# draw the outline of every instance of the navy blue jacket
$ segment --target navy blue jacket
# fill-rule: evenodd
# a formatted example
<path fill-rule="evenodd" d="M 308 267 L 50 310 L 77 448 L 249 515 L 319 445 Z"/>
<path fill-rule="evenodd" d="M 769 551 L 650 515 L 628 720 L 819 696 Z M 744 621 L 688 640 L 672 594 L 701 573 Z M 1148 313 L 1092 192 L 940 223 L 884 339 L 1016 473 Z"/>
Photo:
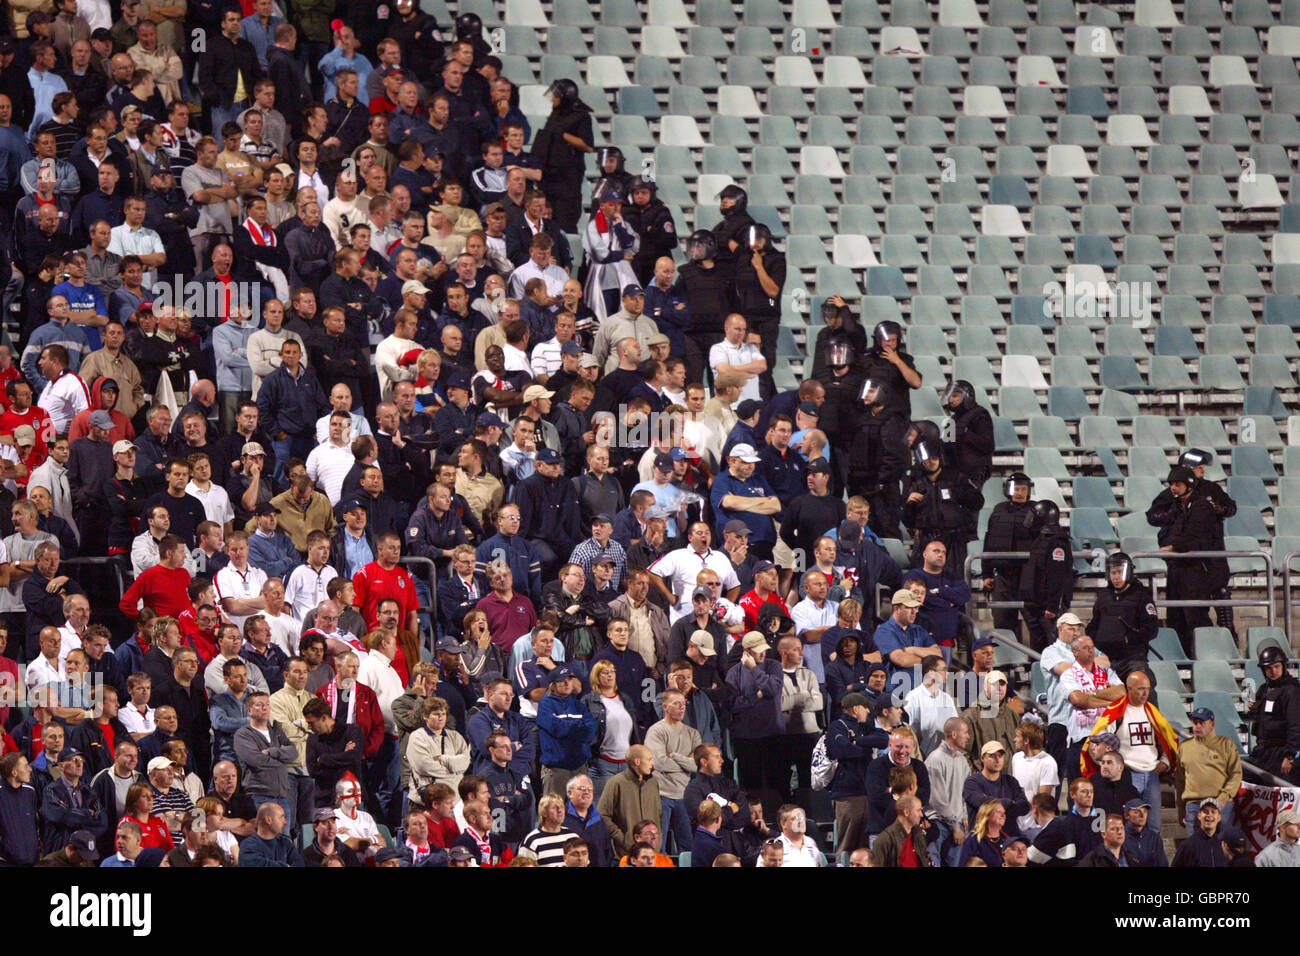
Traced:
<path fill-rule="evenodd" d="M 861 723 L 847 713 L 831 723 L 826 732 L 826 748 L 829 759 L 839 761 L 829 789 L 830 796 L 834 799 L 865 796 L 867 792 L 866 774 L 870 764 L 876 757 L 876 746 L 872 738 L 874 728 L 869 724 Z"/>
<path fill-rule="evenodd" d="M 895 803 L 889 787 L 889 776 L 894 765 L 887 751 L 879 754 L 867 767 L 864 778 L 869 804 L 867 831 L 870 836 L 881 832 L 897 819 Z M 930 796 L 930 784 L 926 767 L 920 759 L 913 758 L 909 765 L 917 777 L 917 796 L 923 805 L 928 805 Z"/>
<path fill-rule="evenodd" d="M 731 731 L 733 738 L 751 740 L 776 736 L 784 733 L 785 723 L 781 705 L 781 699 L 784 687 L 784 677 L 779 660 L 769 656 L 761 663 L 749 668 L 739 664 L 730 668 L 725 682 L 736 691 L 730 705 L 732 718 Z"/>
<path fill-rule="evenodd" d="M 1170 866 L 1177 868 L 1194 868 L 1225 867 L 1229 865 L 1217 830 L 1215 837 L 1207 837 L 1198 825 L 1195 832 L 1180 844 Z"/>
<path fill-rule="evenodd" d="M 489 706 L 485 706 L 467 720 L 465 736 L 471 747 L 471 752 L 474 758 L 473 772 L 482 775 L 493 766 L 486 748 L 486 739 L 493 730 L 504 730 L 512 740 L 522 744 L 510 765 L 517 772 L 525 775 L 531 772 L 532 762 L 536 754 L 537 744 L 536 729 L 532 722 L 525 719 L 517 711 L 508 711 L 499 719 Z"/>
<path fill-rule="evenodd" d="M 40 809 L 43 826 L 43 843 L 50 851 L 63 848 L 70 840 L 73 833 L 81 829 L 87 829 L 96 834 L 102 834 L 107 825 L 107 814 L 105 808 L 93 790 L 84 781 L 77 785 L 78 807 L 73 807 L 73 791 L 62 779 L 48 786 L 43 795 Z"/>
<path fill-rule="evenodd" d="M 581 526 L 579 502 L 571 480 L 563 475 L 552 479 L 536 473 L 516 484 L 511 499 L 520 509 L 521 517 L 519 532 L 520 537 L 545 541 L 559 554 L 568 554 L 585 536 Z"/>
<path fill-rule="evenodd" d="M 1011 774 L 1003 772 L 996 782 L 989 781 L 981 772 L 975 772 L 968 777 L 963 788 L 963 799 L 966 805 L 969 821 L 974 821 L 982 804 L 990 800 L 998 799 L 1003 803 L 1007 819 L 1003 829 L 1006 833 L 1013 836 L 1018 834 L 1017 819 L 1030 811 L 1029 803 L 1021 786 Z"/>
<path fill-rule="evenodd" d="M 1034 865 L 1062 867 L 1076 865 L 1081 858 L 1093 849 L 1102 846 L 1101 832 L 1104 827 L 1104 814 L 1094 809 L 1088 818 L 1080 815 L 1072 809 L 1049 822 L 1034 840 L 1029 850 L 1029 864 Z M 1222 859 L 1222 850 L 1218 848 L 1218 841 L 1212 843 Z M 1013 822 L 1013 817 L 1008 812 L 1008 823 Z M 1190 844 L 1190 839 L 1183 846 Z"/>
<path fill-rule="evenodd" d="M 478 600 L 487 594 L 490 588 L 485 575 L 475 572 L 474 577 L 478 596 L 473 600 L 468 599 L 468 590 L 454 572 L 451 576 L 439 579 L 437 591 L 437 605 L 439 620 L 445 633 L 459 639 L 463 632 L 463 619 L 468 612 L 473 609 Z"/>
<path fill-rule="evenodd" d="M 575 771 L 585 766 L 591 758 L 591 748 L 596 738 L 597 718 L 575 695 L 561 697 L 550 692 L 538 703 L 537 723 L 541 765 Z"/>
<path fill-rule="evenodd" d="M 257 399 L 261 422 L 273 436 L 282 431 L 291 436 L 309 436 L 314 439 L 317 421 L 330 407 L 312 368 L 300 366 L 300 374 L 296 380 L 284 366 L 280 366 L 263 380 Z"/>
<path fill-rule="evenodd" d="M 542 604 L 542 586 L 540 562 L 534 549 L 522 534 L 516 534 L 508 537 L 498 532 L 478 546 L 476 550 L 476 572 L 485 574 L 487 563 L 501 556 L 509 565 L 512 572 L 514 589 L 528 597 L 537 608 Z"/>
<path fill-rule="evenodd" d="M 614 664 L 620 695 L 631 700 L 632 706 L 628 711 L 637 718 L 638 731 L 653 722 L 653 702 L 654 694 L 653 681 L 648 675 L 644 660 L 640 653 L 629 648 L 621 651 L 608 644 L 591 657 L 591 668 L 600 660 L 606 660 Z"/>
<path fill-rule="evenodd" d="M 239 867 L 278 868 L 301 867 L 305 865 L 300 852 L 293 840 L 282 834 L 266 841 L 255 833 L 240 841 L 240 850 Z"/>
<path fill-rule="evenodd" d="M 1158 827 L 1145 826 L 1139 833 L 1131 823 L 1126 822 L 1125 829 L 1126 837 L 1124 849 L 1136 856 L 1139 866 L 1157 868 L 1168 867 L 1169 863 Z"/>
<path fill-rule="evenodd" d="M 702 827 L 697 827 L 692 836 L 692 845 L 691 864 L 692 868 L 712 867 L 715 858 L 724 851 L 723 842 L 719 836 Z"/>
<path fill-rule="evenodd" d="M 33 866 L 41 856 L 42 850 L 38 822 L 38 795 L 33 784 L 23 784 L 16 788 L 5 781 L 0 783 L 0 862 L 14 866 Z"/>
<path fill-rule="evenodd" d="M 566 807 L 567 811 L 563 826 L 581 835 L 588 843 L 590 848 L 589 865 L 593 867 L 613 867 L 617 862 L 614 857 L 611 838 L 606 824 L 594 804 L 589 808 L 587 818 L 584 820 L 578 816 L 571 802 L 567 802 Z"/>

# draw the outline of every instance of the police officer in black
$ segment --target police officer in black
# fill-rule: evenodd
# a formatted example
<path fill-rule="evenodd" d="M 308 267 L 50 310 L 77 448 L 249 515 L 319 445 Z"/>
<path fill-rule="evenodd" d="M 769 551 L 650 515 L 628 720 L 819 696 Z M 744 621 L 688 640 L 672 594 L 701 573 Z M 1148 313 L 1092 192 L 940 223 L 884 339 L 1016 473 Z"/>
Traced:
<path fill-rule="evenodd" d="M 1223 522 L 1236 514 L 1237 505 L 1222 486 L 1205 478 L 1206 466 L 1213 463 L 1214 455 L 1210 451 L 1191 447 L 1180 456 L 1178 464 L 1191 470 L 1196 481 L 1193 492 L 1194 496 L 1206 495 L 1218 519 L 1215 537 L 1215 549 L 1225 550 Z M 1214 607 L 1215 617 L 1219 626 L 1234 630 L 1233 608 L 1229 606 Z M 1226 585 L 1211 595 L 1211 599 L 1230 599 L 1230 591 Z"/>
<path fill-rule="evenodd" d="M 1036 536 L 1025 520 L 1031 506 L 1032 480 L 1024 472 L 1015 472 L 1005 480 L 1003 489 L 1006 500 L 997 504 L 992 510 L 987 523 L 983 545 L 984 552 L 1028 552 Z M 996 603 L 1018 601 L 1021 577 L 1026 560 L 1022 558 L 983 559 L 984 588 L 991 592 L 991 600 Z M 1015 631 L 1021 612 L 1013 608 L 993 608 L 992 612 L 994 628 Z"/>
<path fill-rule="evenodd" d="M 818 420 L 818 427 L 826 434 L 833 451 L 832 493 L 840 494 L 846 486 L 848 478 L 849 450 L 853 443 L 860 405 L 859 397 L 863 378 L 855 366 L 855 352 L 847 337 L 832 342 L 827 351 L 828 365 L 814 377 L 825 389 L 825 397 Z"/>
<path fill-rule="evenodd" d="M 1074 582 L 1074 568 L 1071 542 L 1068 531 L 1060 525 L 1060 510 L 1051 500 L 1040 500 L 1033 503 L 1025 515 L 1026 526 L 1034 535 L 1020 580 L 1019 598 L 1024 604 L 1024 616 L 1028 627 L 1031 647 L 1040 652 L 1056 641 L 1056 619 L 1070 608 Z"/>
<path fill-rule="evenodd" d="M 597 176 L 593 188 L 593 204 L 589 211 L 594 213 L 599 205 L 599 197 L 608 188 L 615 188 L 620 195 L 627 196 L 633 176 L 624 169 L 625 157 L 617 146 L 597 148 L 596 152 L 597 168 Z"/>
<path fill-rule="evenodd" d="M 742 243 L 746 230 L 757 223 L 747 211 L 748 196 L 746 191 L 738 185 L 732 184 L 723 188 L 718 194 L 720 209 L 724 219 L 712 229 L 712 234 L 717 245 L 717 262 L 727 267 L 728 273 Z"/>
<path fill-rule="evenodd" d="M 654 180 L 634 176 L 629 183 L 628 196 L 632 202 L 623 206 L 622 214 L 626 223 L 636 234 L 639 240 L 638 250 L 632 261 L 632 268 L 642 286 L 649 286 L 653 279 L 655 263 L 662 257 L 670 257 L 680 241 L 671 213 L 657 195 L 657 188 Z"/>
<path fill-rule="evenodd" d="M 1125 552 L 1117 552 L 1107 557 L 1106 570 L 1109 587 L 1097 591 L 1091 619 L 1085 631 L 1094 640 L 1098 653 L 1106 655 L 1122 681 L 1135 669 L 1145 669 L 1148 645 L 1157 635 L 1159 620 L 1150 590 L 1136 578 L 1132 559 Z"/>
<path fill-rule="evenodd" d="M 904 345 L 902 327 L 895 321 L 883 321 L 876 326 L 870 348 L 862 360 L 861 366 L 864 377 L 883 382 L 888 388 L 890 405 L 906 415 L 910 415 L 909 389 L 921 387 L 922 379 L 911 356 L 903 350 Z"/>
<path fill-rule="evenodd" d="M 580 99 L 577 84 L 569 78 L 559 78 L 547 90 L 552 99 L 553 109 L 544 127 L 535 136 L 533 152 L 543 171 L 542 189 L 551 203 L 554 222 L 567 233 L 575 233 L 581 212 L 581 189 L 585 166 L 583 155 L 594 150 L 591 108 Z"/>
<path fill-rule="evenodd" d="M 945 391 L 942 401 L 945 409 L 951 417 L 944 423 L 946 443 L 951 445 L 953 459 L 960 471 L 981 486 L 990 474 L 995 443 L 992 418 L 988 410 L 976 404 L 975 390 L 969 381 L 955 380 Z"/>
<path fill-rule="evenodd" d="M 833 343 L 847 342 L 852 349 L 852 354 L 860 358 L 868 352 L 868 345 L 866 333 L 841 296 L 835 295 L 827 298 L 819 308 L 824 325 L 817 334 L 812 351 L 812 376 L 820 380 L 822 373 L 830 368 L 830 350 Z"/>
<path fill-rule="evenodd" d="M 1176 465 L 1170 472 L 1167 481 L 1168 487 L 1156 497 L 1146 515 L 1148 523 L 1159 529 L 1158 540 L 1161 550 L 1182 553 L 1221 550 L 1223 543 L 1216 507 L 1208 491 L 1196 494 L 1196 479 L 1191 469 Z M 1187 558 L 1167 561 L 1168 599 L 1183 601 L 1206 601 L 1226 587 L 1230 574 L 1226 558 Z M 1195 628 L 1211 625 L 1207 607 L 1200 604 L 1186 607 L 1168 607 L 1166 623 L 1178 632 L 1185 653 L 1189 658 L 1193 656 L 1193 636 Z"/>
<path fill-rule="evenodd" d="M 848 458 L 848 494 L 865 496 L 871 504 L 869 526 L 880 538 L 902 538 L 899 523 L 901 508 L 900 484 L 906 475 L 910 457 L 904 438 L 909 425 L 908 419 L 888 405 L 888 389 L 881 381 L 867 379 L 860 390 L 860 408 Z"/>
<path fill-rule="evenodd" d="M 1274 642 L 1261 648 L 1258 661 L 1266 681 L 1247 713 L 1247 719 L 1254 722 L 1257 742 L 1250 759 L 1267 771 L 1295 782 L 1300 778 L 1300 712 L 1300 683 L 1286 671 L 1286 653 Z"/>
<path fill-rule="evenodd" d="M 760 392 L 766 400 L 776 393 L 772 371 L 776 366 L 782 291 L 786 277 L 786 259 L 783 253 L 773 247 L 771 233 L 766 225 L 756 223 L 741 232 L 736 252 L 732 288 L 732 299 L 735 309 L 747 318 L 750 332 L 760 335 L 760 349 L 768 365 L 759 377 Z"/>
<path fill-rule="evenodd" d="M 920 468 L 907 487 L 902 513 L 903 521 L 914 534 L 913 565 L 920 567 L 925 546 L 932 540 L 942 540 L 948 550 L 944 571 L 956 575 L 964 575 L 967 542 L 975 537 L 978 513 L 983 504 L 983 497 L 979 488 L 959 471 L 943 465 L 939 447 L 923 440 L 914 447 L 914 457 Z"/>
<path fill-rule="evenodd" d="M 687 381 L 704 383 L 708 365 L 707 358 L 711 346 L 722 339 L 725 318 L 731 312 L 730 287 L 734 277 L 731 262 L 720 264 L 718 243 L 713 234 L 706 230 L 696 230 L 686 241 L 687 262 L 679 269 L 674 289 L 686 299 L 693 323 L 686 333 L 686 350 Z"/>

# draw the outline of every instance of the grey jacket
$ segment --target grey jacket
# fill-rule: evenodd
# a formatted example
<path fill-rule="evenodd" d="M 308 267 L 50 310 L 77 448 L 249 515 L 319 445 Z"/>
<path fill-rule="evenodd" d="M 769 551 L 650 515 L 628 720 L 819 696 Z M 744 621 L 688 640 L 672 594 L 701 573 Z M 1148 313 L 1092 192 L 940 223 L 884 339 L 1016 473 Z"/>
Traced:
<path fill-rule="evenodd" d="M 251 725 L 243 727 L 234 734 L 234 747 L 243 781 L 244 790 L 251 796 L 287 797 L 290 793 L 289 766 L 298 759 L 298 749 L 277 724 L 269 724 L 268 729 L 271 741 L 268 749 L 266 738 Z"/>

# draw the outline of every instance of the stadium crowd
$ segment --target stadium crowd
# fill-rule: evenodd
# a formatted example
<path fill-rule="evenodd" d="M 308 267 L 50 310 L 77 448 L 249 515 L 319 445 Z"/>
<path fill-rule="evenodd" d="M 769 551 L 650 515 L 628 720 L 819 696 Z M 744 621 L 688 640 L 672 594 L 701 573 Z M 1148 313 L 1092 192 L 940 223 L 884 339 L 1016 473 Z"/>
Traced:
<path fill-rule="evenodd" d="M 124 0 L 11 0 L 0 46 L 0 227 L 7 309 L 22 316 L 16 346 L 0 348 L 0 669 L 7 683 L 0 779 L 0 864 L 124 866 L 713 866 L 1163 866 L 1161 780 L 1173 786 L 1189 832 L 1172 865 L 1251 865 L 1230 810 L 1243 775 L 1235 746 L 1200 709 L 1183 744 L 1154 705 L 1146 654 L 1160 617 L 1127 555 L 1111 554 L 1088 622 L 1071 611 L 1076 571 L 1068 527 L 1022 472 L 1006 476 L 981 539 L 977 522 L 993 472 L 993 421 L 968 382 L 923 382 L 898 324 L 860 317 L 837 295 L 827 301 L 802 383 L 782 391 L 774 380 L 786 260 L 738 185 L 721 192 L 721 223 L 682 238 L 651 177 L 626 170 L 618 148 L 600 147 L 575 81 L 556 80 L 544 127 L 532 130 L 473 13 L 440 26 L 412 0 L 376 5 L 307 0 L 163 4 Z M 1181 458 L 1147 516 L 1171 552 L 1220 550 L 1233 501 L 1203 474 L 1213 456 L 1193 449 Z M 1300 743 L 1300 689 L 1275 646 L 1262 651 L 1255 761 L 1294 780 Z M 997 604 L 993 620 L 1041 653 L 1047 703 L 1020 698 L 970 618 L 966 555 L 993 551 L 974 584 Z M 1168 597 L 1209 601 L 1227 596 L 1226 561 L 1171 562 Z M 1300 817 L 1290 816 L 1255 865 L 1296 865 Z M 911 420 L 909 392 L 942 387 L 946 421 Z M 1188 647 L 1207 610 L 1173 608 L 1166 618 Z"/>

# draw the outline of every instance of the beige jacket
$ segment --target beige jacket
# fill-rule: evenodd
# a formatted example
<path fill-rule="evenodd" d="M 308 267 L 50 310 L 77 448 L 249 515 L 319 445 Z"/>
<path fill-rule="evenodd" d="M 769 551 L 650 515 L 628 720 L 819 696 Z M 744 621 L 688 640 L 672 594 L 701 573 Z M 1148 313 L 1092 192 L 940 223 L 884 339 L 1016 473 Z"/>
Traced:
<path fill-rule="evenodd" d="M 117 358 L 113 358 L 104 347 L 91 353 L 81 364 L 80 374 L 89 389 L 99 377 L 113 378 L 119 385 L 119 397 L 115 408 L 130 420 L 144 403 L 144 394 L 139 371 L 133 360 L 120 349 Z"/>
<path fill-rule="evenodd" d="M 295 767 L 305 767 L 306 744 L 309 733 L 303 714 L 303 706 L 315 696 L 305 690 L 296 691 L 286 685 L 270 696 L 270 720 L 278 725 L 298 750 L 298 757 L 288 766 Z"/>
<path fill-rule="evenodd" d="M 1215 733 L 1203 739 L 1193 738 L 1183 743 L 1179 749 L 1179 760 L 1175 776 L 1176 793 L 1180 810 L 1185 803 L 1214 797 L 1221 802 L 1234 800 L 1242 782 L 1242 768 L 1237 745 L 1226 736 Z"/>
<path fill-rule="evenodd" d="M 138 42 L 128 49 L 127 54 L 138 69 L 143 69 L 153 73 L 158 90 L 165 104 L 169 106 L 173 102 L 181 98 L 180 82 L 184 71 L 183 63 L 177 53 L 170 47 L 159 42 L 152 53 L 144 50 Z"/>

